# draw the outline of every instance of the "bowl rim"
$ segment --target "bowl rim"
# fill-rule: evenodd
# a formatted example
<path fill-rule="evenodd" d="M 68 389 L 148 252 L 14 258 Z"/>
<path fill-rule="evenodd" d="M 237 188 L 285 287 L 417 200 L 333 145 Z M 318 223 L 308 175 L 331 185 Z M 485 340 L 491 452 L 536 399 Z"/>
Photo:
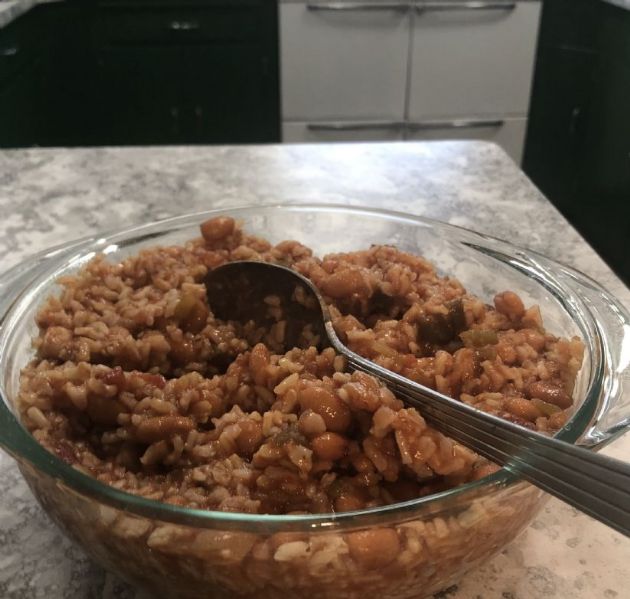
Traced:
<path fill-rule="evenodd" d="M 72 467 L 40 445 L 8 407 L 4 398 L 0 398 L 0 443 L 17 461 L 21 469 L 40 471 L 66 490 L 135 515 L 181 525 L 224 530 L 277 532 L 282 531 L 303 531 L 305 527 L 313 532 L 343 528 L 360 528 L 377 524 L 385 524 L 391 519 L 398 521 L 409 520 L 423 510 L 427 513 L 439 512 L 452 506 L 452 499 L 485 495 L 516 484 L 528 485 L 516 472 L 504 467 L 490 475 L 440 492 L 411 500 L 367 509 L 334 513 L 295 515 L 256 514 L 199 509 L 173 505 L 116 489 Z M 454 231 L 469 238 L 471 242 L 490 242 L 494 251 L 506 251 L 511 258 L 510 265 L 532 277 L 532 265 L 528 262 L 518 265 L 518 261 L 529 256 L 537 256 L 558 267 L 565 268 L 587 280 L 587 276 L 533 251 L 498 238 L 432 218 L 392 210 L 313 202 L 305 203 L 288 202 L 216 208 L 161 219 L 141 225 L 92 235 L 57 246 L 37 255 L 50 255 L 49 263 L 67 268 L 66 258 L 79 256 L 89 248 L 96 251 L 116 241 L 137 242 L 144 237 L 151 238 L 151 230 L 161 233 L 180 229 L 220 214 L 234 216 L 254 211 L 286 210 L 296 212 L 340 212 L 369 216 Z M 596 383 L 601 378 L 603 367 L 595 368 L 591 364 L 591 379 L 583 402 L 565 425 L 554 435 L 557 439 L 572 443 L 577 441 L 590 423 L 597 409 Z M 556 279 L 549 288 L 549 272 L 545 271 L 543 276 L 533 278 L 547 289 L 564 305 L 558 291 L 566 288 Z M 0 330 L 34 284 L 31 279 L 4 315 L 0 313 Z M 35 281 L 50 273 L 50 269 L 35 276 Z M 65 247 L 71 248 L 67 254 L 62 253 Z M 33 258 L 33 255 L 16 266 Z"/>

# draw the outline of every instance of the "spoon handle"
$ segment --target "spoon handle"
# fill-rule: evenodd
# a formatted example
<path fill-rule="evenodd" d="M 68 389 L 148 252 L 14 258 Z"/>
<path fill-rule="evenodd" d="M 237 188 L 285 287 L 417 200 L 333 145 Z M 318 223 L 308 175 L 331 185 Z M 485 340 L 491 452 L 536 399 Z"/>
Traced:
<path fill-rule="evenodd" d="M 577 446 L 543 435 L 481 411 L 387 370 L 341 346 L 351 369 L 365 371 L 380 379 L 399 397 L 409 405 L 419 408 L 423 416 L 441 431 L 487 458 L 518 474 L 538 487 L 627 536 L 630 536 L 630 465 Z"/>

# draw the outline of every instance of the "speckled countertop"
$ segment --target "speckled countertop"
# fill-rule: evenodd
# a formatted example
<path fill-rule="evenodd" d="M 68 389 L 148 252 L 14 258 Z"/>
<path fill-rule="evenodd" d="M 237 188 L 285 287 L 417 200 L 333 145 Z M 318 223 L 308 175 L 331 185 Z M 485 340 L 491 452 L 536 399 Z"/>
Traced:
<path fill-rule="evenodd" d="M 0 253 L 2 270 L 48 246 L 102 230 L 142 223 L 171 215 L 216 207 L 272 202 L 316 201 L 390 208 L 420 214 L 476 229 L 532 248 L 586 271 L 630 306 L 630 294 L 590 248 L 497 146 L 479 142 L 437 142 L 427 143 L 296 146 L 75 149 L 0 151 Z M 630 541 L 555 500 L 551 500 L 522 537 L 485 566 L 439 596 L 451 599 L 608 599 L 629 597 L 627 576 L 630 559 Z M 0 598 L 5 599 L 132 599 L 147 598 L 92 563 L 76 545 L 64 538 L 35 502 L 11 459 L 0 452 Z M 610 446 L 609 453 L 630 459 L 630 435 Z"/>

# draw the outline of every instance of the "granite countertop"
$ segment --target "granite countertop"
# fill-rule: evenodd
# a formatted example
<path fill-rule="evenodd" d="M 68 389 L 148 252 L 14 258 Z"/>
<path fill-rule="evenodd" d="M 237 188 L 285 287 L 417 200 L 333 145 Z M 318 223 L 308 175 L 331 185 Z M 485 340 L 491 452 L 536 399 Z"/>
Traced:
<path fill-rule="evenodd" d="M 212 147 L 73 149 L 37 149 L 0 152 L 0 251 L 2 271 L 42 248 L 106 229 L 129 226 L 180 213 L 237 205 L 301 201 L 337 203 L 389 208 L 424 215 L 506 238 L 586 271 L 630 306 L 630 293 L 497 145 L 481 142 L 434 142 L 430 143 Z M 521 538 L 498 556 L 440 596 L 452 599 L 532 599 L 550 597 L 561 599 L 627 598 L 627 571 L 630 560 L 630 541 L 552 498 Z M 63 537 L 32 497 L 12 460 L 0 451 L 0 596 L 4 599 L 64 598 L 147 599 L 139 593 L 90 561 L 79 547 Z M 630 458 L 630 436 L 615 442 L 607 451 L 619 457 Z"/>

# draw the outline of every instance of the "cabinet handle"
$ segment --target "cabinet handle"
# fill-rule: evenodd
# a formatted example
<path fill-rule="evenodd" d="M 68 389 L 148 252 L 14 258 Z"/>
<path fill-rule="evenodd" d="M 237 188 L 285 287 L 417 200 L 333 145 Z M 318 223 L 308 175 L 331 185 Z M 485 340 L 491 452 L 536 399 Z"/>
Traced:
<path fill-rule="evenodd" d="M 406 123 L 406 128 L 411 131 L 470 128 L 501 128 L 506 122 L 502 119 L 455 119 L 453 120 L 442 120 L 420 121 Z"/>
<path fill-rule="evenodd" d="M 8 46 L 10 47 L 5 47 L 0 49 L 0 56 L 3 57 L 12 57 L 18 54 L 19 52 L 19 47 L 17 46 Z"/>
<path fill-rule="evenodd" d="M 308 2 L 306 6 L 308 11 L 333 11 L 340 12 L 363 11 L 408 11 L 411 7 L 411 2 L 343 2 Z"/>
<path fill-rule="evenodd" d="M 368 121 L 364 122 L 333 122 L 311 123 L 307 124 L 308 131 L 355 131 L 378 130 L 403 130 L 405 127 L 405 123 L 401 121 Z"/>
<path fill-rule="evenodd" d="M 174 20 L 176 21 L 171 21 L 169 25 L 169 29 L 173 31 L 190 31 L 197 30 L 201 27 L 198 21 L 182 21 Z"/>
<path fill-rule="evenodd" d="M 510 11 L 516 9 L 516 1 L 512 0 L 463 0 L 447 1 L 425 0 L 415 4 L 415 10 L 420 13 L 431 11 L 449 11 L 472 10 L 505 10 Z"/>
<path fill-rule="evenodd" d="M 394 130 L 411 131 L 449 129 L 470 128 L 499 128 L 505 124 L 504 119 L 455 119 L 453 120 L 439 120 L 408 122 L 409 121 L 382 121 L 332 122 L 308 123 L 306 128 L 310 131 L 341 131 Z"/>

